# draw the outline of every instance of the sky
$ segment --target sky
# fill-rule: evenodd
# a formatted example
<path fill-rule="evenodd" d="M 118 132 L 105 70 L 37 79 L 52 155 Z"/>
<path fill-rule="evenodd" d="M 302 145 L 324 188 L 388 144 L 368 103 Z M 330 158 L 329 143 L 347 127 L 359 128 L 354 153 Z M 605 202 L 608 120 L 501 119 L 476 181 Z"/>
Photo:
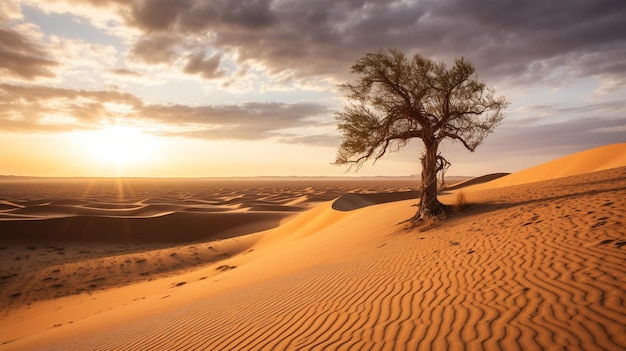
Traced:
<path fill-rule="evenodd" d="M 606 144 L 626 142 L 626 2 L 622 0 L 472 0 L 334 1 L 326 0 L 3 0 L 0 4 L 0 174 L 39 176 L 213 177 L 234 176 L 404 176 L 419 173 L 420 140 L 414 140 L 403 149 L 355 172 L 332 164 L 341 141 L 334 114 L 346 105 L 346 95 L 337 85 L 351 81 L 350 67 L 365 53 L 394 47 L 410 55 L 417 53 L 449 64 L 462 55 L 476 66 L 477 77 L 511 102 L 503 122 L 472 154 L 457 143 L 442 144 L 441 153 L 453 164 L 447 174 L 474 176 L 496 172 L 515 172 L 559 157 Z"/>

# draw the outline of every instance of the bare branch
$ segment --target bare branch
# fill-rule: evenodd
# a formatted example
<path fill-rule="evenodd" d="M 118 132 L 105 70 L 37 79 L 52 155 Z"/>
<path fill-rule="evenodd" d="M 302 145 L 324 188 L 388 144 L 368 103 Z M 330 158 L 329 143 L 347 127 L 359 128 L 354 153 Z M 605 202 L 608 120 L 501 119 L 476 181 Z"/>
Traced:
<path fill-rule="evenodd" d="M 340 85 L 346 91 L 349 102 L 336 116 L 339 130 L 343 133 L 343 141 L 338 150 L 335 164 L 345 164 L 359 168 L 368 160 L 375 162 L 389 152 L 397 151 L 414 138 L 422 139 L 426 151 L 422 159 L 422 212 L 427 213 L 437 213 L 442 207 L 436 199 L 437 173 L 443 173 L 451 164 L 437 152 L 439 144 L 445 139 L 457 141 L 470 151 L 474 151 L 502 120 L 509 103 L 503 96 L 495 96 L 495 91 L 476 79 L 474 66 L 463 58 L 457 59 L 449 70 L 443 62 L 437 62 L 416 54 L 409 60 L 399 50 L 389 49 L 366 54 L 352 66 L 352 73 L 358 77 L 354 82 Z"/>

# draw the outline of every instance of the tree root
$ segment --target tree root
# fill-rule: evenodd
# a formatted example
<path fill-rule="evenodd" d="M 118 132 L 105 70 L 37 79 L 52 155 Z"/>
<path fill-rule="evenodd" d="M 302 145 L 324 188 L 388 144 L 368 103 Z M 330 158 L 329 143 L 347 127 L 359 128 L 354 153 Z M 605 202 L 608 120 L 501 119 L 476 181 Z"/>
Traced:
<path fill-rule="evenodd" d="M 410 229 L 418 229 L 423 232 L 428 230 L 436 226 L 444 221 L 448 216 L 451 211 L 451 207 L 446 205 L 442 205 L 442 211 L 438 214 L 423 214 L 419 211 L 413 216 L 409 218 L 398 223 L 399 224 L 406 225 Z M 415 204 L 414 206 L 419 206 L 419 204 Z"/>

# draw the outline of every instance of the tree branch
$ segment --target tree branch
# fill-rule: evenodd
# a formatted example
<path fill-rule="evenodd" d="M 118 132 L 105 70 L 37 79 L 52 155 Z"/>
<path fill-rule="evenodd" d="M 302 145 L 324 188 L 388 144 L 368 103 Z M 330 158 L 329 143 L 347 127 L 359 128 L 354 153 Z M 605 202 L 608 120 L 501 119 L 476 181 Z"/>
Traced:
<path fill-rule="evenodd" d="M 460 141 L 469 151 L 474 152 L 476 146 L 470 146 L 468 142 L 460 136 L 457 134 L 449 133 L 445 133 L 444 136 L 451 139 Z"/>

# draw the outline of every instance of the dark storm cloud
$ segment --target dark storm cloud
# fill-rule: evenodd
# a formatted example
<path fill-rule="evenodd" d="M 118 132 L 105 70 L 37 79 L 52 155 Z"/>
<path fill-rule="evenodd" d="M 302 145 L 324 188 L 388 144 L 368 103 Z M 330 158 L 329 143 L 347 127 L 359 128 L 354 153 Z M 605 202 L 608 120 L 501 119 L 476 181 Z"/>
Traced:
<path fill-rule="evenodd" d="M 27 80 L 34 80 L 38 78 L 50 78 L 56 76 L 54 70 L 59 64 L 50 58 L 46 52 L 35 42 L 26 36 L 14 29 L 0 26 L 0 72 L 3 76 Z"/>
<path fill-rule="evenodd" d="M 595 74 L 605 69 L 608 62 L 621 63 L 620 72 L 624 73 L 624 54 L 626 54 L 626 36 L 621 28 L 626 17 L 626 4 L 622 1 L 504 1 L 483 0 L 476 2 L 451 1 L 442 3 L 434 10 L 435 16 L 443 18 L 468 18 L 457 43 L 459 49 L 470 53 L 469 57 L 473 58 L 481 69 L 491 75 L 500 76 L 516 76 L 528 82 L 535 80 L 539 81 L 556 69 L 569 67 L 570 71 L 566 73 L 582 76 Z"/>
<path fill-rule="evenodd" d="M 319 0 L 313 1 L 250 0 L 236 1 L 189 1 L 135 1 L 126 15 L 128 23 L 143 30 L 149 41 L 155 33 L 168 31 L 182 35 L 209 35 L 211 45 L 226 52 L 236 52 L 240 61 L 254 60 L 263 64 L 272 72 L 293 71 L 296 77 L 315 75 L 344 75 L 350 64 L 364 52 L 381 48 L 394 47 L 410 52 L 416 51 L 446 59 L 463 55 L 476 63 L 482 76 L 495 77 L 519 76 L 519 80 L 527 82 L 540 77 L 557 66 L 572 65 L 583 75 L 606 69 L 619 74 L 625 73 L 626 41 L 623 24 L 626 19 L 626 2 L 620 0 L 520 1 L 479 0 L 373 1 L 360 0 L 342 1 Z M 147 43 L 139 41 L 132 52 L 142 51 L 139 47 Z M 144 58 L 159 54 L 155 51 L 145 51 Z M 168 47 L 161 45 L 162 51 L 168 56 Z M 145 60 L 160 62 L 159 57 Z"/>
<path fill-rule="evenodd" d="M 94 128 L 101 120 L 125 118 L 132 122 L 149 122 L 159 124 L 163 130 L 169 130 L 173 127 L 184 131 L 162 132 L 163 135 L 213 139 L 259 140 L 278 135 L 285 129 L 324 125 L 318 120 L 329 114 L 327 107 L 313 103 L 246 103 L 239 105 L 199 106 L 147 104 L 134 95 L 112 91 L 97 91 L 75 90 L 36 86 L 23 86 L 3 84 L 0 87 L 0 130 L 12 132 L 55 132 Z M 107 104 L 117 104 L 131 107 L 126 115 L 121 116 L 117 113 L 107 109 Z M 75 122 L 61 122 L 51 123 L 44 120 L 49 116 L 72 118 Z"/>
<path fill-rule="evenodd" d="M 272 8 L 272 0 L 249 0 L 241 1 L 217 0 L 215 1 L 193 1 L 186 10 L 181 12 L 177 22 L 177 29 L 188 32 L 192 32 L 203 31 L 209 29 L 222 29 L 225 31 L 235 31 L 243 34 L 247 33 L 249 34 L 262 29 L 267 28 L 279 23 L 276 14 Z"/>

